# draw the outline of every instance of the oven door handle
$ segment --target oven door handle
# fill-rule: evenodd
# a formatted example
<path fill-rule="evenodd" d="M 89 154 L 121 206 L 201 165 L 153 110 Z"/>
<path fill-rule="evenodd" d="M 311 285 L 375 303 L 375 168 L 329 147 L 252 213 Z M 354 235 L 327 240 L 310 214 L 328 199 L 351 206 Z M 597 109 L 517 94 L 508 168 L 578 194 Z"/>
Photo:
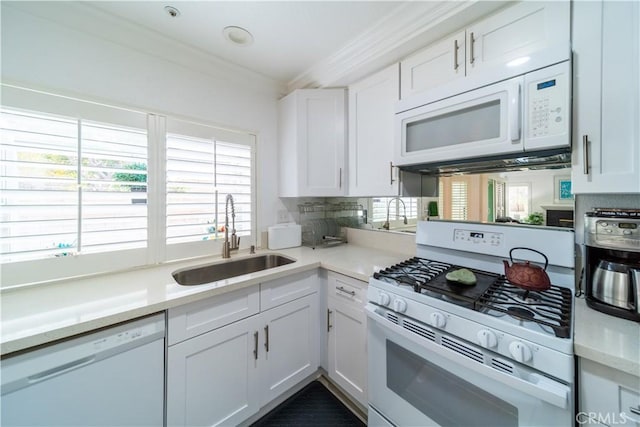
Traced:
<path fill-rule="evenodd" d="M 541 375 L 531 374 L 528 379 L 517 378 L 502 373 L 483 364 L 477 363 L 428 340 L 419 337 L 385 318 L 376 312 L 374 306 L 367 304 L 365 308 L 368 319 L 385 328 L 394 334 L 399 335 L 426 349 L 470 370 L 477 372 L 493 380 L 531 396 L 563 409 L 567 408 L 569 387 Z"/>

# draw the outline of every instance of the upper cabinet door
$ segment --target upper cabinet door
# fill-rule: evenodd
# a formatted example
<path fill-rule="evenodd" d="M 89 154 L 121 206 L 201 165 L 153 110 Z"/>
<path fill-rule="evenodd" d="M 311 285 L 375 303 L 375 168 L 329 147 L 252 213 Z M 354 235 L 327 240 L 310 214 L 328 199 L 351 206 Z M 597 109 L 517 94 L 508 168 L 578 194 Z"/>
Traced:
<path fill-rule="evenodd" d="M 397 168 L 391 167 L 394 145 L 394 127 L 395 105 L 399 98 L 399 74 L 398 63 L 349 87 L 349 196 L 388 196 L 397 195 L 398 190 L 397 179 Z"/>
<path fill-rule="evenodd" d="M 279 189 L 280 197 L 312 197 L 343 196 L 346 192 L 345 160 L 346 156 L 346 132 L 345 93 L 344 89 L 305 89 L 296 91 L 279 101 L 279 137 L 280 185 Z"/>
<path fill-rule="evenodd" d="M 401 62 L 401 96 L 402 100 L 423 92 L 430 94 L 429 99 L 449 96 L 453 93 L 459 93 L 524 74 L 566 60 L 570 59 L 570 2 L 565 0 L 548 2 L 526 1 L 512 4 L 448 37 L 438 41 L 409 57 Z"/>
<path fill-rule="evenodd" d="M 556 2 L 520 2 L 468 27 L 467 32 L 467 58 L 466 72 L 469 77 L 486 69 L 517 68 L 521 66 L 533 69 L 548 65 L 568 58 L 570 34 L 570 1 L 558 1 Z M 538 63 L 530 68 L 526 62 Z"/>
<path fill-rule="evenodd" d="M 461 31 L 453 35 L 435 43 L 407 58 L 401 62 L 401 79 L 402 83 L 401 92 L 402 99 L 417 93 L 433 88 L 461 77 L 465 77 L 465 32 Z"/>
<path fill-rule="evenodd" d="M 622 2 L 601 1 L 597 2 L 575 2 L 573 9 L 574 87 L 574 119 L 572 173 L 573 193 L 636 193 L 640 192 L 640 31 L 640 4 L 634 1 Z"/>

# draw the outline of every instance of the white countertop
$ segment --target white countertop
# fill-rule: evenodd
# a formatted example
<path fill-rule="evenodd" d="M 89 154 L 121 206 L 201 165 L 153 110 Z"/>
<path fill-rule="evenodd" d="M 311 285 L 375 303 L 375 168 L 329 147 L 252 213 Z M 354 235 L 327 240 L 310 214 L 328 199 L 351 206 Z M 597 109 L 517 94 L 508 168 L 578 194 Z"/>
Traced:
<path fill-rule="evenodd" d="M 611 316 L 592 309 L 587 306 L 584 298 L 575 298 L 574 350 L 576 355 L 630 374 L 640 377 L 640 323 Z"/>
<path fill-rule="evenodd" d="M 0 351 L 4 355 L 115 324 L 230 291 L 299 272 L 320 267 L 365 281 L 376 271 L 406 259 L 408 255 L 387 252 L 371 248 L 348 244 L 329 248 L 312 249 L 303 247 L 273 251 L 260 250 L 257 254 L 275 252 L 294 258 L 296 262 L 283 266 L 203 285 L 193 286 L 180 286 L 173 280 L 171 273 L 180 268 L 222 261 L 219 257 L 203 258 L 130 271 L 86 278 L 72 279 L 49 284 L 5 290 L 0 293 Z M 232 255 L 232 259 L 248 256 L 247 252 Z"/>
<path fill-rule="evenodd" d="M 219 257 L 203 258 L 125 272 L 63 281 L 55 283 L 2 291 L 0 295 L 1 320 L 0 327 L 0 351 L 4 355 L 115 324 L 230 291 L 299 272 L 320 267 L 367 282 L 372 273 L 406 259 L 411 255 L 383 251 L 369 247 L 348 244 L 329 248 L 312 249 L 303 247 L 273 251 L 260 250 L 257 254 L 275 252 L 297 259 L 294 263 L 209 284 L 196 286 L 180 286 L 172 279 L 171 273 L 180 268 L 222 261 Z M 610 316 L 588 308 L 583 298 L 576 298 L 574 345 L 576 355 L 640 377 L 640 324 Z M 248 253 L 232 254 L 232 259 L 247 257 Z"/>

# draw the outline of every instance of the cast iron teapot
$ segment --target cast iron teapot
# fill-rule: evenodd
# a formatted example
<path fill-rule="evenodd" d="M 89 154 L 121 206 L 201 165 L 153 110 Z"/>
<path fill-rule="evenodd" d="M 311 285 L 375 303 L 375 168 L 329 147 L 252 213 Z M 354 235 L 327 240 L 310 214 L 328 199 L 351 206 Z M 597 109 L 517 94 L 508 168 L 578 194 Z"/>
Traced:
<path fill-rule="evenodd" d="M 548 259 L 543 253 L 533 249 L 522 247 L 515 247 L 510 250 L 509 255 L 512 264 L 510 266 L 508 261 L 503 260 L 505 268 L 505 275 L 511 284 L 529 291 L 542 291 L 548 289 L 551 285 L 549 277 L 546 272 L 548 264 Z M 545 262 L 544 269 L 527 261 L 520 263 L 513 262 L 512 252 L 515 250 L 526 250 L 538 253 L 544 258 Z"/>

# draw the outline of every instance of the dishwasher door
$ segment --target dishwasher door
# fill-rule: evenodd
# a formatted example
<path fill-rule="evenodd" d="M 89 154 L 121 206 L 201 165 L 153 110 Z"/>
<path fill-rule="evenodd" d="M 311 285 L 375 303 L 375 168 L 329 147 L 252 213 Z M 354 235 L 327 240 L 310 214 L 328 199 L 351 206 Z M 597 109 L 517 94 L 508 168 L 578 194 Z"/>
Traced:
<path fill-rule="evenodd" d="M 127 323 L 5 359 L 0 362 L 1 376 L 1 426 L 162 426 L 164 422 L 165 321 L 163 313 Z"/>

